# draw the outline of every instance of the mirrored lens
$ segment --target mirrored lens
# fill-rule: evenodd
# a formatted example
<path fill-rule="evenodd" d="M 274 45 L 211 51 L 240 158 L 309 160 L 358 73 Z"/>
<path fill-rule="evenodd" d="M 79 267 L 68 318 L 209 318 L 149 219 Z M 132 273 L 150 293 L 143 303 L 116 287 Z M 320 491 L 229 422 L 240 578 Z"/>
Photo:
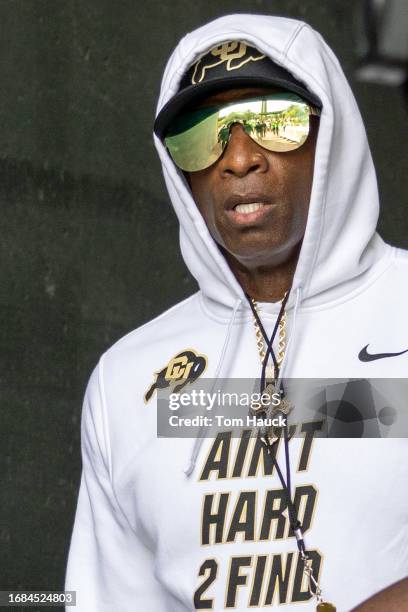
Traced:
<path fill-rule="evenodd" d="M 182 170 L 191 172 L 203 169 L 211 165 L 221 156 L 223 148 L 221 142 L 217 136 L 217 130 L 218 112 L 213 109 L 209 113 L 207 108 L 207 112 L 196 112 L 180 118 L 172 127 L 165 139 L 165 143 L 174 161 Z"/>
<path fill-rule="evenodd" d="M 165 138 L 165 143 L 175 163 L 183 170 L 193 172 L 207 168 L 219 159 L 228 142 L 231 128 L 235 123 L 241 124 L 248 135 L 262 147 L 275 152 L 287 152 L 299 148 L 305 141 L 309 133 L 309 119 L 310 109 L 307 103 L 294 94 L 284 93 L 226 105 L 221 108 L 206 108 L 190 113 L 186 113 L 177 118 L 170 127 Z"/>
<path fill-rule="evenodd" d="M 286 96 L 285 99 L 277 98 L 248 101 L 229 106 L 220 110 L 217 123 L 218 135 L 218 140 L 223 143 L 228 140 L 229 131 L 233 124 L 237 122 L 243 126 L 246 132 L 261 146 L 275 152 L 285 152 L 297 149 L 305 142 L 309 133 L 309 106 L 297 96 L 290 97 Z"/>

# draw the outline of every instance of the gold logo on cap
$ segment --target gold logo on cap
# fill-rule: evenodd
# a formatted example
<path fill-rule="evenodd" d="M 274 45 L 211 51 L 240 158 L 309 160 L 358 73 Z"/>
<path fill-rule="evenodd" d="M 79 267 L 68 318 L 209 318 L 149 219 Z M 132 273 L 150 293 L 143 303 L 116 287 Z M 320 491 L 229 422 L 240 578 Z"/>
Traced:
<path fill-rule="evenodd" d="M 193 85 L 200 83 L 205 77 L 206 71 L 225 63 L 225 69 L 229 71 L 238 69 L 250 61 L 257 61 L 267 57 L 259 51 L 251 47 L 249 49 L 247 43 L 236 41 L 232 41 L 224 43 L 213 48 L 203 57 L 196 62 L 191 81 Z"/>

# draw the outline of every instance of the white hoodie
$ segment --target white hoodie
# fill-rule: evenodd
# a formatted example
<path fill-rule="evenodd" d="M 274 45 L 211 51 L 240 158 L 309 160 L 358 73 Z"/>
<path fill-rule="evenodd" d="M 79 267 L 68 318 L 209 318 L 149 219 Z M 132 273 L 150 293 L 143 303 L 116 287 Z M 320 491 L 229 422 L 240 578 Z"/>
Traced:
<path fill-rule="evenodd" d="M 177 355 L 188 349 L 207 358 L 206 378 L 259 377 L 260 364 L 255 341 L 252 316 L 242 290 L 209 233 L 182 176 L 175 167 L 162 144 L 156 139 L 168 191 L 180 223 L 180 239 L 183 256 L 201 291 L 126 336 L 103 355 L 89 382 L 83 409 L 82 432 L 83 471 L 68 566 L 66 588 L 77 591 L 77 612 L 182 612 L 196 609 L 243 610 L 267 606 L 298 612 L 314 610 L 317 602 L 309 599 L 293 537 L 288 537 L 287 516 L 276 471 L 266 475 L 263 463 L 254 468 L 256 445 L 252 440 L 246 449 L 240 439 L 225 439 L 216 452 L 211 439 L 163 439 L 156 436 L 156 391 L 146 404 L 143 397 L 158 373 Z M 408 348 L 408 253 L 389 246 L 375 233 L 378 214 L 378 197 L 375 173 L 361 117 L 339 63 L 320 35 L 302 22 L 276 17 L 239 14 L 217 19 L 183 38 L 171 56 L 164 74 L 158 110 L 174 95 L 184 71 L 214 44 L 241 39 L 262 51 L 293 74 L 321 99 L 323 107 L 316 151 L 314 179 L 306 231 L 287 308 L 289 339 L 284 377 L 407 377 L 408 353 L 363 362 L 357 357 L 365 345 L 370 354 L 399 353 Z M 324 598 L 336 604 L 338 612 L 349 610 L 367 597 L 408 574 L 408 441 L 404 439 L 317 439 L 310 445 L 307 436 L 291 440 L 292 489 L 297 495 L 306 528 L 305 541 L 319 569 Z M 279 304 L 261 304 L 261 318 L 270 332 L 276 319 Z M 211 513 L 218 513 L 218 523 L 211 526 Z M 280 464 L 284 462 L 283 447 L 276 455 Z"/>

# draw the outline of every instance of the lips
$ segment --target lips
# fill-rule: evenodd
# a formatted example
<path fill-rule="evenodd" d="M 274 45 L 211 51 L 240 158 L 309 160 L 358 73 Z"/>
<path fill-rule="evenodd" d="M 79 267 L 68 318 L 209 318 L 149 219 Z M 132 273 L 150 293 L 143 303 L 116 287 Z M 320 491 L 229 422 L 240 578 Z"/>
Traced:
<path fill-rule="evenodd" d="M 234 208 L 233 210 L 239 213 L 247 214 L 255 212 L 264 206 L 266 206 L 266 204 L 258 202 L 254 203 L 242 204 L 237 204 Z"/>
<path fill-rule="evenodd" d="M 224 205 L 224 210 L 232 210 L 239 206 L 254 204 L 264 204 L 266 205 L 272 203 L 269 197 L 259 192 L 252 192 L 245 194 L 234 194 L 230 196 L 225 200 Z"/>
<path fill-rule="evenodd" d="M 257 193 L 249 193 L 251 194 L 239 195 L 236 194 L 231 196 L 224 202 L 224 206 L 226 213 L 232 222 L 239 225 L 246 225 L 261 221 L 266 214 L 268 214 L 273 207 L 271 200 L 263 194 Z"/>

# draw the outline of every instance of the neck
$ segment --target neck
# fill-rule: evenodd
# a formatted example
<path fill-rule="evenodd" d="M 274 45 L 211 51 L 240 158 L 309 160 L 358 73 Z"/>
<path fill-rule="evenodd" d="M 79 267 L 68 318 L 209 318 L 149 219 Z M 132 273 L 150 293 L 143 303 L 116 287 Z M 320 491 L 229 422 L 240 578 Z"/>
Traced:
<path fill-rule="evenodd" d="M 285 294 L 291 287 L 297 263 L 300 248 L 300 244 L 299 246 L 290 258 L 276 265 L 260 265 L 252 267 L 245 266 L 230 254 L 226 252 L 225 255 L 231 269 L 244 291 L 246 293 L 256 301 L 265 302 L 277 302 L 282 300 Z"/>

